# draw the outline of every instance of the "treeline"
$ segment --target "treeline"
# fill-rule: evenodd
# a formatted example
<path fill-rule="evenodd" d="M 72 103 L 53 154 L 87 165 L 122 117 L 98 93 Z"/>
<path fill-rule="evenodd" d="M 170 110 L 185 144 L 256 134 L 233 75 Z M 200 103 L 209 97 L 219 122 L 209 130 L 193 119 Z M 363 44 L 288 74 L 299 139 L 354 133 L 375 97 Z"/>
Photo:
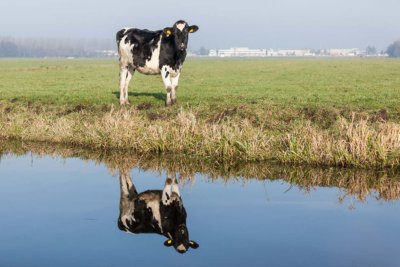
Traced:
<path fill-rule="evenodd" d="M 51 38 L 24 38 L 2 37 L 0 35 L 0 58 L 3 57 L 112 57 L 116 56 L 116 45 L 114 39 L 73 39 Z M 381 53 L 387 53 L 389 57 L 400 57 L 400 40 L 398 40 L 389 45 L 386 51 L 382 51 Z M 377 53 L 376 48 L 372 46 L 368 46 L 366 51 L 367 55 L 372 55 Z M 196 54 L 201 55 L 208 55 L 208 49 L 201 47 L 199 51 L 195 51 Z"/>
<path fill-rule="evenodd" d="M 391 57 L 400 57 L 400 40 L 398 40 L 394 42 L 387 48 L 387 51 L 386 51 L 390 58 Z"/>
<path fill-rule="evenodd" d="M 116 45 L 113 40 L 87 39 L 78 39 L 34 38 L 22 38 L 0 37 L 0 57 L 101 57 L 114 56 Z"/>

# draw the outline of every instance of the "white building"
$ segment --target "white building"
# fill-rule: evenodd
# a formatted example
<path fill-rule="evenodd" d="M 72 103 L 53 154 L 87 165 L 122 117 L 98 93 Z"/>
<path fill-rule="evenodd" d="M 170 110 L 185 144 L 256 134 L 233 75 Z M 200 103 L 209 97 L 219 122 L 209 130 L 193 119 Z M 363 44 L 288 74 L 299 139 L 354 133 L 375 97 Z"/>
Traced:
<path fill-rule="evenodd" d="M 329 56 L 338 57 L 349 57 L 358 56 L 362 54 L 362 52 L 360 49 L 356 48 L 352 48 L 350 49 L 328 49 L 328 54 Z"/>
<path fill-rule="evenodd" d="M 267 55 L 269 56 L 278 57 L 302 57 L 315 56 L 315 52 L 314 54 L 310 49 L 280 49 L 276 50 L 270 49 L 267 51 Z"/>
<path fill-rule="evenodd" d="M 218 56 L 217 51 L 218 50 L 212 49 L 209 50 L 209 55 L 210 57 L 214 57 Z"/>
<path fill-rule="evenodd" d="M 105 57 L 116 57 L 118 56 L 118 52 L 114 50 L 96 50 L 95 53 L 100 56 Z"/>
<path fill-rule="evenodd" d="M 209 56 L 216 57 L 312 57 L 319 56 L 342 57 L 350 57 L 361 56 L 365 55 L 365 51 L 363 51 L 357 48 L 343 49 L 325 49 L 321 50 L 303 49 L 250 49 L 246 47 L 237 47 L 239 48 L 219 49 L 211 49 L 209 52 Z"/>
<path fill-rule="evenodd" d="M 267 53 L 266 49 L 250 49 L 246 47 L 240 47 L 236 48 L 224 49 L 215 50 L 213 49 L 209 51 L 209 56 L 228 57 L 264 57 L 268 54 Z"/>

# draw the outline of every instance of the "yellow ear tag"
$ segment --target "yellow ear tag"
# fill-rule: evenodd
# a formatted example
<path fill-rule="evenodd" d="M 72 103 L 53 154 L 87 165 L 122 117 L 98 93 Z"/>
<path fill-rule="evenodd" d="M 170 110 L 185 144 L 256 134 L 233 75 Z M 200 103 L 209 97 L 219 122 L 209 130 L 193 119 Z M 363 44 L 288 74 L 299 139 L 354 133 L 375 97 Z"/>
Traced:
<path fill-rule="evenodd" d="M 169 30 L 167 30 L 166 33 L 167 35 L 171 35 L 173 33 Z"/>
<path fill-rule="evenodd" d="M 172 243 L 172 240 L 168 240 L 167 243 L 170 244 Z"/>
<path fill-rule="evenodd" d="M 193 33 L 194 29 L 192 27 L 189 31 L 189 33 Z"/>

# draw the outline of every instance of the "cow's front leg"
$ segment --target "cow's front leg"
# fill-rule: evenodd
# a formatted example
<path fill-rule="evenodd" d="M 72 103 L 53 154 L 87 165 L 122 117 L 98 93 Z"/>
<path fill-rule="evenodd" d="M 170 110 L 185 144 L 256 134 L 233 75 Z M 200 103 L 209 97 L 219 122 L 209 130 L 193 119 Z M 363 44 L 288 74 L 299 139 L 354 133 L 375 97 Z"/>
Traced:
<path fill-rule="evenodd" d="M 176 76 L 172 77 L 171 78 L 172 87 L 171 94 L 171 100 L 172 104 L 175 104 L 176 102 L 176 92 L 178 88 L 179 78 L 180 74 L 179 72 Z"/>
<path fill-rule="evenodd" d="M 172 100 L 171 98 L 172 94 L 172 90 L 173 86 L 172 85 L 170 72 L 169 72 L 167 67 L 163 66 L 161 70 L 161 74 L 166 91 L 166 98 L 165 105 L 167 106 L 171 106 L 172 104 Z"/>

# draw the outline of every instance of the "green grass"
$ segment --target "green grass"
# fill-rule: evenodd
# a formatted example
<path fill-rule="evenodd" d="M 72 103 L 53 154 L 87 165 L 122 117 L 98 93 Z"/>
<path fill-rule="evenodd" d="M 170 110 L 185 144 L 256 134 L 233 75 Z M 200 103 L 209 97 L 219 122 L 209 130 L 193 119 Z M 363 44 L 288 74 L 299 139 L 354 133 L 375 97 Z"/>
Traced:
<path fill-rule="evenodd" d="M 185 63 L 178 93 L 179 105 L 195 107 L 202 106 L 231 106 L 248 105 L 258 108 L 273 106 L 281 108 L 334 108 L 370 111 L 384 109 L 396 114 L 400 112 L 400 61 L 384 59 L 248 59 L 226 60 L 204 59 L 188 59 Z M 86 104 L 97 105 L 118 103 L 118 67 L 117 60 L 78 60 L 32 59 L 22 60 L 2 59 L 0 63 L 0 99 L 24 103 L 31 102 L 56 105 L 71 104 Z M 144 102 L 149 103 L 158 108 L 164 106 L 163 100 L 165 92 L 160 76 L 147 76 L 136 73 L 130 85 L 130 101 L 134 106 Z"/>

